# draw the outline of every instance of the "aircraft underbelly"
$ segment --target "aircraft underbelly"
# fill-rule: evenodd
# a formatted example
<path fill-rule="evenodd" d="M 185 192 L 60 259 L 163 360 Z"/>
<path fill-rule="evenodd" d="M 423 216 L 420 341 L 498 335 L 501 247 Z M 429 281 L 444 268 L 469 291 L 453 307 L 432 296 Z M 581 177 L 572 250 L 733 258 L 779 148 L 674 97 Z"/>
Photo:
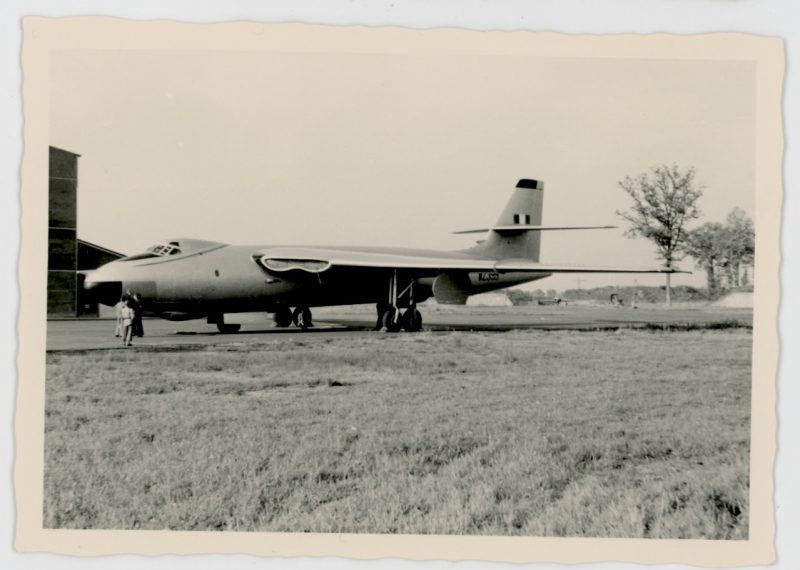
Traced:
<path fill-rule="evenodd" d="M 384 291 L 388 292 L 388 282 L 381 272 L 359 270 L 350 272 L 344 271 L 334 272 L 306 279 L 297 283 L 295 287 L 284 295 L 288 302 L 300 302 L 313 306 L 325 306 L 351 304 L 373 303 L 382 297 Z"/>

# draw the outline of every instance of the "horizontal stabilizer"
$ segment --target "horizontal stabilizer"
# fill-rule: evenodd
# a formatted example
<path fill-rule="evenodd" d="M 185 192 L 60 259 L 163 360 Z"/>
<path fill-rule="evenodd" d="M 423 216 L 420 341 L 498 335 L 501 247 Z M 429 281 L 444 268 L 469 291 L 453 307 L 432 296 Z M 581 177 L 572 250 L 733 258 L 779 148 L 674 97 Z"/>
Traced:
<path fill-rule="evenodd" d="M 497 226 L 489 228 L 457 231 L 452 234 L 463 234 L 484 233 L 490 231 L 494 231 L 501 234 L 509 234 L 520 233 L 530 231 L 570 230 L 603 229 L 614 229 L 618 226 L 603 225 L 605 226 L 547 226 L 519 224 Z"/>

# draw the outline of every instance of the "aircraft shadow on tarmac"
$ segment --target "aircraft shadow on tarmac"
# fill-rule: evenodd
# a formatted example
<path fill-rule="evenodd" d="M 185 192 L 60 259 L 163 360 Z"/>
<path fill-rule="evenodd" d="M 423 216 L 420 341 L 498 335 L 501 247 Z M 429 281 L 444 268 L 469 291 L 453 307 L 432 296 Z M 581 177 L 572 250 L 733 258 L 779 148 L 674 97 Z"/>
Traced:
<path fill-rule="evenodd" d="M 220 332 L 215 330 L 203 331 L 177 331 L 173 334 L 181 336 L 230 336 L 232 337 L 246 335 L 279 334 L 301 334 L 323 333 L 374 330 L 366 326 L 356 325 L 352 326 L 342 325 L 326 325 L 324 326 L 316 326 L 305 329 L 291 328 L 274 328 L 247 330 L 240 330 L 236 332 Z"/>
<path fill-rule="evenodd" d="M 423 330 L 430 332 L 465 331 L 484 332 L 505 332 L 515 330 L 614 330 L 621 328 L 634 328 L 647 326 L 648 323 L 626 320 L 594 320 L 561 322 L 557 321 L 545 322 L 521 322 L 494 324 L 490 323 L 438 323 L 425 326 Z M 176 331 L 174 335 L 185 336 L 199 336 L 204 337 L 276 334 L 295 334 L 365 332 L 376 332 L 373 325 L 365 322 L 341 321 L 333 321 L 306 329 L 276 327 L 247 330 L 241 330 L 234 333 L 222 333 L 216 330 L 202 331 Z M 651 325 L 659 325 L 668 323 L 649 323 Z"/>

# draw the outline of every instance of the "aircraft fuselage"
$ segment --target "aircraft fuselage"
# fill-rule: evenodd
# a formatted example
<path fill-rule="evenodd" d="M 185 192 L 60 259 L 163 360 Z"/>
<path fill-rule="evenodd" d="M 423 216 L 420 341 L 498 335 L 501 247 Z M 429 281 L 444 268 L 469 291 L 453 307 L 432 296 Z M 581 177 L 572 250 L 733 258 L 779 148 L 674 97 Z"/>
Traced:
<path fill-rule="evenodd" d="M 146 314 L 176 320 L 243 312 L 275 312 L 283 307 L 298 306 L 312 307 L 369 303 L 380 303 L 386 296 L 386 288 L 393 269 L 369 267 L 332 267 L 323 272 L 307 273 L 299 270 L 284 272 L 269 272 L 254 259 L 254 254 L 265 246 L 236 246 L 197 241 L 203 245 L 196 250 L 163 256 L 133 256 L 112 262 L 90 273 L 85 280 L 86 289 L 94 290 L 98 301 L 109 306 L 116 304 L 124 292 L 130 291 L 141 295 L 143 309 Z M 451 272 L 471 295 L 548 277 L 549 273 L 484 271 Z M 399 308 L 408 306 L 411 300 L 418 303 L 432 296 L 436 277 L 427 272 L 404 271 L 403 276 L 412 287 L 413 295 L 400 296 Z M 358 250 L 370 254 L 405 255 L 434 259 L 444 254 L 437 251 L 363 247 Z M 337 248 L 313 248 L 321 252 Z M 473 258 L 463 253 L 465 261 Z M 447 251 L 448 256 L 459 255 Z"/>

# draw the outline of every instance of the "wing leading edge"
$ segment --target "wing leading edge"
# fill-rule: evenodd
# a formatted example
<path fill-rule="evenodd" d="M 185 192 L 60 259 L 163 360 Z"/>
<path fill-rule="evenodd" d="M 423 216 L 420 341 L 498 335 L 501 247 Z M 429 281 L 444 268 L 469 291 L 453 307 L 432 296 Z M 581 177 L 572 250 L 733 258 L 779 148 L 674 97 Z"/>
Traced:
<path fill-rule="evenodd" d="M 253 260 L 266 270 L 281 272 L 293 270 L 299 270 L 311 273 L 321 273 L 333 267 L 347 268 L 402 269 L 427 274 L 432 274 L 444 271 L 485 271 L 498 272 L 567 273 L 689 273 L 684 271 L 663 268 L 653 269 L 609 267 L 592 267 L 561 265 L 553 265 L 521 259 L 480 259 L 457 253 L 450 256 L 444 256 L 439 252 L 430 252 L 376 251 L 353 249 L 338 249 L 295 247 L 279 247 L 263 249 L 253 253 Z"/>

